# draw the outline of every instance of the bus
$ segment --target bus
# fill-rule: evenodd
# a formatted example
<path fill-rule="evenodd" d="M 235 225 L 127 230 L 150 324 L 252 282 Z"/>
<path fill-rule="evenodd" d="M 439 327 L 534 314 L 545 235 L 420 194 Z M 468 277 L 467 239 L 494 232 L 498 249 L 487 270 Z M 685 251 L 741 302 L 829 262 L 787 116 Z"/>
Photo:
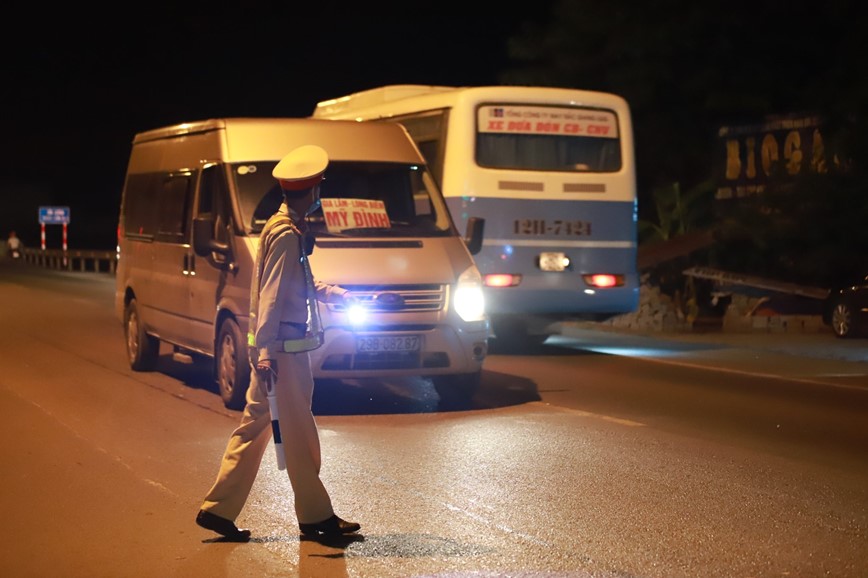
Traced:
<path fill-rule="evenodd" d="M 483 247 L 474 257 L 484 280 L 484 296 L 495 342 L 512 345 L 537 345 L 560 330 L 559 322 L 579 320 L 600 321 L 638 309 L 639 281 L 637 266 L 637 195 L 632 126 L 629 105 L 622 97 L 610 93 L 548 87 L 504 86 L 459 87 L 416 85 L 388 85 L 318 102 L 312 116 L 320 119 L 397 122 L 405 127 L 427 161 L 447 202 L 452 219 L 462 231 L 470 218 L 485 220 Z"/>

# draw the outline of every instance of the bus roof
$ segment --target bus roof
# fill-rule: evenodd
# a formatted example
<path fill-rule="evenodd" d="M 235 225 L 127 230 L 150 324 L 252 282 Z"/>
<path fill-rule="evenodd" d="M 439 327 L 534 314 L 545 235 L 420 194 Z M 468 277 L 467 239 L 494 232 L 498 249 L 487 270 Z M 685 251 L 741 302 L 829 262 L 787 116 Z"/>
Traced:
<path fill-rule="evenodd" d="M 344 96 L 319 102 L 315 108 L 314 117 L 341 112 L 348 109 L 363 108 L 421 95 L 441 93 L 456 90 L 457 87 L 430 85 L 388 85 L 354 93 Z"/>
<path fill-rule="evenodd" d="M 490 102 L 515 102 L 569 106 L 582 106 L 611 108 L 623 113 L 628 110 L 627 103 L 622 97 L 609 93 L 566 88 L 521 86 L 490 86 L 462 87 L 431 85 L 388 85 L 318 102 L 312 116 L 316 118 L 351 119 L 359 120 L 388 117 L 405 113 L 454 106 L 460 99 L 475 103 Z"/>

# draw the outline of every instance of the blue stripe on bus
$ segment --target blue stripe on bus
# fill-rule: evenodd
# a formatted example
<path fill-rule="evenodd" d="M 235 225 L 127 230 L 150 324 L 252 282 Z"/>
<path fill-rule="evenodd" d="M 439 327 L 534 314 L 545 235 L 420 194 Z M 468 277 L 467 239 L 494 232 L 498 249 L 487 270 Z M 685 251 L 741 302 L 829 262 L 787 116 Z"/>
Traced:
<path fill-rule="evenodd" d="M 485 231 L 486 237 L 495 238 L 578 240 L 593 241 L 636 241 L 636 222 L 634 216 L 635 204 L 631 201 L 600 201 L 471 197 L 449 197 L 446 201 L 451 214 L 459 229 L 463 231 L 468 217 L 482 217 L 486 219 Z M 544 221 L 549 229 L 548 233 L 536 231 L 524 234 L 517 232 L 517 221 Z M 578 223 L 591 225 L 591 232 L 588 236 L 578 229 L 568 233 L 565 226 Z"/>
<path fill-rule="evenodd" d="M 508 245 L 534 247 L 545 247 L 549 248 L 562 247 L 603 248 L 631 248 L 635 246 L 635 243 L 631 241 L 563 241 L 558 239 L 548 240 L 533 240 L 509 239 L 493 239 L 485 238 L 483 245 L 499 245 L 503 246 Z"/>
<path fill-rule="evenodd" d="M 508 273 L 523 276 L 517 287 L 496 288 L 485 287 L 486 307 L 489 313 L 584 314 L 615 314 L 633 311 L 638 305 L 639 278 L 636 268 L 636 225 L 633 202 L 475 198 L 448 198 L 447 202 L 457 227 L 464 232 L 468 217 L 480 217 L 485 219 L 483 248 L 473 257 L 482 274 Z M 582 276 L 595 273 L 624 274 L 626 283 L 622 287 L 590 290 Z M 548 272 L 539 270 L 538 261 L 541 252 L 563 252 L 570 260 L 570 267 L 564 272 Z"/>

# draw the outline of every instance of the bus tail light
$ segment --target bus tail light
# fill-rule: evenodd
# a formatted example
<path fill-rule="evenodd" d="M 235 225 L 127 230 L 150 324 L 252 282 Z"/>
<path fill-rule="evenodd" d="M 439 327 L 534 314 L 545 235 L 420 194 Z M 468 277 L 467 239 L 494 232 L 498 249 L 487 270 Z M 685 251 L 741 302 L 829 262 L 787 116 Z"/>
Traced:
<path fill-rule="evenodd" d="M 484 285 L 490 287 L 511 287 L 519 285 L 521 281 L 521 275 L 515 274 L 489 274 L 484 276 Z"/>
<path fill-rule="evenodd" d="M 582 276 L 587 285 L 594 288 L 604 288 L 619 287 L 625 285 L 625 280 L 623 275 L 603 274 L 587 274 Z"/>

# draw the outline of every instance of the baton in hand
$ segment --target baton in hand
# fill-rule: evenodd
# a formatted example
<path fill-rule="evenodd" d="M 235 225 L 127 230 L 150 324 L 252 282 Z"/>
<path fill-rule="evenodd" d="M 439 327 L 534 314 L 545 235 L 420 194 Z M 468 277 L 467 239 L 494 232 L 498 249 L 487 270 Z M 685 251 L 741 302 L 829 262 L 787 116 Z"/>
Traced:
<path fill-rule="evenodd" d="M 275 448 L 278 470 L 286 470 L 285 457 L 282 446 L 282 442 L 279 422 L 278 409 L 275 386 L 276 384 L 276 376 L 274 370 L 270 368 L 264 374 L 266 388 L 266 392 L 271 416 L 271 422 Z"/>

